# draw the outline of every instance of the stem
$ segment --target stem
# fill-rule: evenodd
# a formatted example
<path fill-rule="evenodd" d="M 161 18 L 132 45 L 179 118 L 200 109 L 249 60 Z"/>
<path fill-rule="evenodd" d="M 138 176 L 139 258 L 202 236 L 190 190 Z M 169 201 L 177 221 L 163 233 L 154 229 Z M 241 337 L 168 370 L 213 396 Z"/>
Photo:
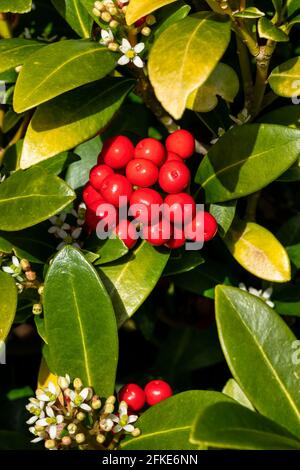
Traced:
<path fill-rule="evenodd" d="M 256 220 L 256 213 L 259 200 L 261 195 L 261 191 L 259 191 L 249 196 L 247 200 L 246 216 L 246 220 L 249 222 L 255 222 Z"/>
<path fill-rule="evenodd" d="M 12 38 L 12 35 L 11 26 L 8 20 L 6 15 L 4 13 L 0 13 L 0 37 L 7 39 Z"/>
<path fill-rule="evenodd" d="M 245 10 L 246 6 L 246 0 L 240 0 L 240 11 Z"/>
<path fill-rule="evenodd" d="M 237 52 L 239 60 L 242 78 L 243 82 L 243 86 L 245 99 L 245 103 L 244 108 L 249 109 L 253 100 L 253 83 L 251 67 L 249 59 L 248 51 L 245 45 L 239 36 L 236 36 L 237 44 Z"/>
<path fill-rule="evenodd" d="M 276 46 L 276 41 L 268 40 L 265 46 L 260 47 L 260 52 L 256 59 L 256 65 L 257 69 L 256 74 L 256 80 L 255 84 L 254 91 L 253 103 L 251 113 L 254 118 L 259 112 L 264 98 L 267 82 L 269 67 L 272 56 Z"/>

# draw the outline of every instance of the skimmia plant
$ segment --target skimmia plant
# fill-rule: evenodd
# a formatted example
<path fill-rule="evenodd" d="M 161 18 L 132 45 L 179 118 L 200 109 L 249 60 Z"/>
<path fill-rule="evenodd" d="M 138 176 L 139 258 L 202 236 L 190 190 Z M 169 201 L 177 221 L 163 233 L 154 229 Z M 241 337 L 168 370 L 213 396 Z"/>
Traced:
<path fill-rule="evenodd" d="M 0 0 L 0 435 L 0 449 L 115 450 L 300 449 L 300 346 L 299 335 L 300 297 L 299 283 L 300 255 L 300 58 L 300 0 L 16 0 Z"/>

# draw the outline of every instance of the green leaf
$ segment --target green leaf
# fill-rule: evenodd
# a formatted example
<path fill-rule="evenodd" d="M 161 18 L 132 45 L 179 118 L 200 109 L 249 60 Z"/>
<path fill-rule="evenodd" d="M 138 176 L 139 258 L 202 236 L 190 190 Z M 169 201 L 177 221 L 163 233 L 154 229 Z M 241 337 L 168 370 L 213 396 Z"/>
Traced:
<path fill-rule="evenodd" d="M 127 437 L 121 444 L 121 450 L 183 450 L 196 449 L 196 447 L 189 442 L 189 436 L 193 422 L 197 413 L 201 408 L 212 392 L 192 391 L 188 391 L 173 396 L 148 409 L 138 420 L 137 425 L 141 431 L 141 435 L 135 438 Z"/>
<path fill-rule="evenodd" d="M 288 31 L 290 31 L 292 27 L 300 23 L 300 15 L 297 15 L 299 16 L 295 16 L 288 24 L 287 27 Z"/>
<path fill-rule="evenodd" d="M 299 0 L 287 0 L 287 8 L 288 16 L 290 17 L 296 13 L 298 13 L 300 10 Z"/>
<path fill-rule="evenodd" d="M 236 211 L 236 207 L 237 201 L 233 200 L 234 201 L 228 201 L 223 203 L 215 204 L 210 204 L 210 213 L 213 215 L 217 222 L 219 227 L 218 233 L 223 237 L 226 235 L 232 224 Z"/>
<path fill-rule="evenodd" d="M 187 108 L 199 112 L 208 112 L 214 109 L 218 104 L 218 96 L 222 97 L 225 101 L 233 102 L 239 90 L 239 80 L 237 75 L 233 69 L 229 66 L 227 64 L 219 63 L 203 85 L 192 92 L 187 101 Z"/>
<path fill-rule="evenodd" d="M 15 281 L 10 275 L 0 270 L 0 342 L 4 341 L 9 333 L 15 316 L 17 305 L 17 289 Z"/>
<path fill-rule="evenodd" d="M 103 266 L 99 270 L 100 275 L 105 285 L 113 303 L 119 325 L 123 324 L 127 319 L 131 317 L 145 300 L 153 289 L 158 281 L 169 258 L 169 250 L 158 250 L 143 240 L 140 245 L 132 252 L 120 260 L 110 264 Z"/>
<path fill-rule="evenodd" d="M 191 9 L 192 8 L 182 0 L 177 0 L 176 3 L 171 4 L 167 6 L 162 10 L 158 11 L 155 15 L 157 22 L 157 27 L 153 29 L 153 34 L 155 39 L 164 31 L 170 26 L 174 23 L 183 19 L 187 16 Z"/>
<path fill-rule="evenodd" d="M 240 404 L 244 406 L 253 411 L 254 411 L 254 409 L 251 403 L 237 382 L 233 379 L 229 379 L 226 384 L 222 391 L 222 393 L 223 393 L 236 401 Z"/>
<path fill-rule="evenodd" d="M 76 155 L 80 156 L 81 160 L 70 165 L 66 173 L 65 181 L 74 189 L 82 188 L 89 179 L 89 174 L 92 167 L 97 164 L 98 155 L 99 155 L 102 145 L 101 141 L 99 136 L 98 136 L 78 146 L 74 151 Z"/>
<path fill-rule="evenodd" d="M 20 38 L 15 38 L 13 39 L 4 39 L 0 41 L 0 73 L 2 73 L 23 64 L 26 59 L 35 52 L 45 46 L 43 44 L 33 40 L 29 40 Z"/>
<path fill-rule="evenodd" d="M 80 377 L 84 384 L 94 387 L 95 391 L 102 396 L 107 397 L 114 392 L 115 378 L 118 354 L 118 340 L 116 323 L 113 309 L 109 297 L 96 272 L 81 253 L 72 247 L 68 246 L 58 253 L 51 264 L 46 277 L 44 296 L 44 306 L 45 328 L 50 356 L 49 369 L 59 375 L 69 374 L 73 377 Z"/>
<path fill-rule="evenodd" d="M 24 114 L 19 114 L 15 113 L 12 109 L 8 109 L 4 116 L 2 129 L 3 133 L 6 133 L 13 129 L 16 125 L 24 116 Z"/>
<path fill-rule="evenodd" d="M 236 18 L 244 18 L 251 19 L 260 18 L 265 16 L 265 13 L 257 8 L 255 7 L 249 7 L 245 9 L 234 13 L 233 12 L 233 16 Z"/>
<path fill-rule="evenodd" d="M 164 6 L 174 2 L 175 0 L 143 0 L 142 2 L 139 0 L 131 0 L 126 11 L 126 21 L 129 26 L 134 23 L 141 18 Z"/>
<path fill-rule="evenodd" d="M 102 78 L 113 70 L 116 64 L 117 55 L 111 52 L 107 47 L 99 45 L 98 43 L 87 40 L 64 40 L 49 45 L 31 55 L 25 62 L 19 75 L 16 85 L 14 96 L 14 110 L 19 113 L 34 107 L 68 91 L 88 83 L 98 80 Z"/>
<path fill-rule="evenodd" d="M 297 436 L 299 436 L 300 402 L 299 388 L 300 364 L 295 364 L 292 359 L 294 336 L 283 320 L 262 300 L 240 289 L 219 285 L 216 289 L 216 316 L 221 345 L 231 372 L 255 408 L 258 412 L 282 425 Z M 254 366 L 249 368 L 249 364 Z"/>
<path fill-rule="evenodd" d="M 258 24 L 258 32 L 260 37 L 263 38 L 272 40 L 276 42 L 288 42 L 289 40 L 289 36 L 283 31 L 275 25 L 268 19 L 263 17 L 259 19 Z"/>
<path fill-rule="evenodd" d="M 300 131 L 286 127 L 266 124 L 249 124 L 242 126 L 236 126 L 225 134 L 211 149 L 201 162 L 195 180 L 201 185 L 205 192 L 206 202 L 210 203 L 227 201 L 245 196 L 261 189 L 277 178 L 295 162 L 300 152 Z"/>
<path fill-rule="evenodd" d="M 128 253 L 128 249 L 122 240 L 118 238 L 114 238 L 105 240 L 101 240 L 95 235 L 88 239 L 85 244 L 85 248 L 90 251 L 96 254 L 98 258 L 94 265 L 100 265 L 112 262 L 117 260 L 124 256 Z"/>
<path fill-rule="evenodd" d="M 6 12 L 15 13 L 25 13 L 30 11 L 32 7 L 32 0 L 1 0 L 0 8 L 1 12 L 6 13 Z"/>
<path fill-rule="evenodd" d="M 78 35 L 83 38 L 89 38 L 91 34 L 93 20 L 87 11 L 79 0 L 51 0 L 53 4 L 58 11 L 61 15 Z"/>
<path fill-rule="evenodd" d="M 282 0 L 272 0 L 272 2 L 276 12 L 280 13 L 282 9 L 283 4 Z"/>
<path fill-rule="evenodd" d="M 40 106 L 34 114 L 27 131 L 24 142 L 21 160 L 21 167 L 26 168 L 36 163 L 66 150 L 71 149 L 94 136 L 106 127 L 122 104 L 126 96 L 133 86 L 134 81 L 129 79 L 110 78 L 67 93 L 52 100 Z"/>
<path fill-rule="evenodd" d="M 299 289 L 297 285 L 284 285 L 282 289 L 278 290 L 279 289 L 274 289 L 272 296 L 272 300 L 275 304 L 275 308 L 276 312 L 282 315 L 300 316 L 300 294 Z"/>
<path fill-rule="evenodd" d="M 291 268 L 289 258 L 287 252 L 274 235 L 265 228 L 255 223 L 241 221 L 237 219 L 225 237 L 224 241 L 233 256 L 245 269 L 259 278 L 273 282 L 288 282 L 291 278 Z"/>
<path fill-rule="evenodd" d="M 199 251 L 188 251 L 184 248 L 181 250 L 175 250 L 172 252 L 167 264 L 163 273 L 164 276 L 168 276 L 182 273 L 190 271 L 201 264 L 205 261 Z"/>
<path fill-rule="evenodd" d="M 0 185 L 0 230 L 9 231 L 14 231 L 23 229 L 37 224 L 45 220 L 59 212 L 73 200 L 75 199 L 75 194 L 65 182 L 56 176 L 36 167 L 33 167 L 26 171 L 17 171 L 7 179 Z"/>
<path fill-rule="evenodd" d="M 80 161 L 80 157 L 74 154 L 75 153 L 67 152 L 67 151 L 58 154 L 50 158 L 41 161 L 36 165 L 40 168 L 42 168 L 51 173 L 58 175 L 64 171 L 69 165 L 77 161 Z"/>
<path fill-rule="evenodd" d="M 277 234 L 277 237 L 286 248 L 288 254 L 290 259 L 297 269 L 300 269 L 300 213 L 290 219 L 282 226 Z"/>
<path fill-rule="evenodd" d="M 300 442 L 274 422 L 250 410 L 243 406 L 232 401 L 226 401 L 220 396 L 219 401 L 201 409 L 193 426 L 191 436 L 191 442 L 214 448 L 249 450 L 287 450 L 300 449 Z"/>
<path fill-rule="evenodd" d="M 284 97 L 293 98 L 297 98 L 300 93 L 300 57 L 295 57 L 280 65 L 274 69 L 270 75 L 269 79 L 269 83 L 273 91 L 278 95 Z"/>
<path fill-rule="evenodd" d="M 186 18 L 172 25 L 163 32 L 158 38 L 151 49 L 148 63 L 150 79 L 157 97 L 164 107 L 175 119 L 179 119 L 184 112 L 189 95 L 206 81 L 218 63 L 225 51 L 230 40 L 230 23 L 227 17 L 220 16 L 212 12 L 201 12 Z M 214 37 L 214 42 L 210 39 Z"/>

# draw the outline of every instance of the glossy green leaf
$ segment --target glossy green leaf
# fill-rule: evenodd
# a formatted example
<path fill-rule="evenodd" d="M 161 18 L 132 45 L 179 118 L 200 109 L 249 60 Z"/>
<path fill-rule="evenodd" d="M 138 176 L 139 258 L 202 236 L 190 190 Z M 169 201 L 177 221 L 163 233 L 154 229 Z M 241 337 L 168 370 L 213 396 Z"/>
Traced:
<path fill-rule="evenodd" d="M 266 124 L 250 124 L 242 126 L 236 126 L 225 134 L 211 149 L 201 162 L 195 180 L 201 185 L 205 192 L 206 202 L 223 202 L 250 194 L 264 187 L 277 178 L 295 162 L 300 152 L 300 131 L 286 127 Z"/>
<path fill-rule="evenodd" d="M 296 285 L 286 285 L 281 289 L 274 289 L 272 296 L 272 300 L 274 303 L 276 312 L 282 315 L 300 316 L 300 292 L 296 282 Z"/>
<path fill-rule="evenodd" d="M 189 442 L 189 436 L 193 422 L 197 413 L 204 405 L 204 403 L 211 399 L 209 394 L 214 392 L 196 391 L 188 391 L 173 396 L 148 409 L 138 420 L 137 425 L 141 430 L 141 436 L 134 438 L 129 437 L 122 442 L 121 447 L 122 450 L 183 450 L 196 449 L 196 447 Z"/>
<path fill-rule="evenodd" d="M 97 394 L 107 397 L 113 393 L 115 384 L 115 378 L 118 354 L 118 338 L 115 317 L 111 301 L 94 268 L 89 264 L 81 253 L 69 245 L 57 254 L 49 268 L 45 282 L 44 305 L 45 329 L 51 361 L 47 361 L 51 372 L 61 375 L 68 373 L 72 377 L 80 377 L 84 384 L 94 387 Z"/>
<path fill-rule="evenodd" d="M 300 215 L 298 214 L 290 219 L 282 226 L 277 234 L 277 237 L 286 248 L 288 254 L 290 259 L 296 268 L 300 269 Z"/>
<path fill-rule="evenodd" d="M 242 388 L 257 411 L 285 427 L 296 436 L 300 435 L 299 421 L 300 417 L 300 400 L 299 389 L 300 363 L 295 364 L 292 358 L 292 345 L 295 340 L 293 333 L 275 311 L 266 305 L 264 301 L 240 289 L 219 285 L 216 289 L 216 312 L 217 324 L 222 348 L 233 376 Z M 249 364 L 256 365 L 249 369 Z"/>
<path fill-rule="evenodd" d="M 158 11 L 155 15 L 157 22 L 157 26 L 153 30 L 153 34 L 155 39 L 164 31 L 170 26 L 174 23 L 183 19 L 187 16 L 191 9 L 192 8 L 182 0 L 177 0 L 176 3 L 173 3 L 167 6 L 162 10 Z M 151 40 L 151 35 L 150 38 Z"/>
<path fill-rule="evenodd" d="M 288 282 L 291 278 L 291 268 L 289 258 L 287 252 L 274 235 L 265 228 L 255 223 L 236 220 L 226 236 L 224 240 L 228 248 L 236 260 L 249 272 L 262 279 L 274 282 Z"/>
<path fill-rule="evenodd" d="M 74 154 L 75 153 L 67 152 L 67 151 L 58 154 L 50 158 L 41 161 L 36 165 L 39 167 L 44 169 L 50 173 L 52 173 L 58 175 L 64 171 L 69 165 L 75 162 L 80 161 L 80 157 Z"/>
<path fill-rule="evenodd" d="M 230 23 L 226 17 L 220 16 L 212 12 L 201 12 L 186 18 L 170 26 L 159 36 L 151 50 L 148 63 L 149 69 L 149 75 L 157 97 L 167 111 L 176 119 L 180 118 L 184 112 L 189 95 L 206 81 L 218 63 L 225 51 L 230 40 Z M 213 36 L 216 40 L 212 41 Z"/>
<path fill-rule="evenodd" d="M 0 185 L 0 230 L 11 231 L 21 230 L 28 227 L 35 225 L 45 220 L 59 212 L 73 200 L 75 199 L 75 194 L 69 186 L 64 181 L 40 168 L 34 167 L 26 171 L 19 171 L 13 174 Z"/>
<path fill-rule="evenodd" d="M 283 0 L 272 0 L 272 2 L 276 12 L 281 12 L 283 4 Z"/>
<path fill-rule="evenodd" d="M 169 258 L 169 250 L 158 250 L 143 240 L 138 247 L 132 252 L 120 260 L 110 264 L 103 266 L 99 270 L 100 275 L 112 300 L 117 317 L 118 323 L 120 325 L 134 314 L 139 307 L 145 300 L 153 289 L 158 281 Z"/>
<path fill-rule="evenodd" d="M 70 165 L 66 173 L 65 179 L 68 184 L 74 189 L 82 188 L 89 179 L 89 174 L 91 169 L 97 162 L 98 156 L 100 152 L 102 145 L 101 141 L 99 136 L 92 139 L 85 142 L 74 149 L 74 153 L 79 156 L 80 156 L 81 160 Z"/>
<path fill-rule="evenodd" d="M 300 13 L 300 9 L 299 0 L 287 0 L 287 9 L 288 15 L 289 17 L 293 16 L 296 13 Z"/>
<path fill-rule="evenodd" d="M 101 240 L 95 235 L 89 238 L 85 244 L 85 248 L 89 250 L 97 255 L 96 265 L 100 265 L 112 262 L 118 260 L 124 256 L 128 253 L 128 249 L 122 240 L 118 238 L 114 238 L 105 240 Z"/>
<path fill-rule="evenodd" d="M 131 25 L 144 16 L 145 16 L 162 7 L 174 2 L 175 0 L 143 0 L 142 2 L 139 0 L 131 0 L 126 11 L 126 21 L 128 25 Z"/>
<path fill-rule="evenodd" d="M 1 12 L 6 13 L 6 12 L 15 13 L 25 13 L 30 11 L 32 6 L 32 0 L 1 0 L 0 7 Z"/>
<path fill-rule="evenodd" d="M 258 32 L 260 37 L 263 38 L 272 40 L 276 42 L 288 42 L 289 40 L 289 36 L 283 31 L 275 25 L 268 19 L 264 17 L 263 17 L 259 19 L 258 24 Z"/>
<path fill-rule="evenodd" d="M 2 73 L 23 64 L 26 59 L 35 52 L 45 46 L 44 44 L 33 40 L 29 40 L 21 38 L 15 38 L 13 39 L 4 39 L 0 41 L 0 73 Z"/>
<path fill-rule="evenodd" d="M 239 80 L 237 75 L 233 69 L 229 66 L 227 64 L 219 63 L 203 85 L 199 88 L 193 91 L 192 94 L 188 97 L 187 104 L 187 108 L 199 112 L 209 112 L 217 106 L 218 102 L 218 96 L 222 97 L 225 101 L 233 102 L 239 90 Z"/>
<path fill-rule="evenodd" d="M 80 0 L 51 0 L 53 4 L 58 11 L 78 35 L 83 38 L 90 38 L 91 32 L 93 21 L 91 17 L 86 10 L 82 4 Z"/>
<path fill-rule="evenodd" d="M 233 16 L 236 18 L 244 18 L 251 19 L 260 18 L 266 15 L 265 14 L 265 13 L 257 8 L 255 7 L 248 7 L 243 10 L 235 12 L 234 12 Z"/>
<path fill-rule="evenodd" d="M 5 133 L 6 133 L 13 129 L 24 116 L 24 114 L 19 114 L 15 113 L 12 109 L 8 109 L 8 110 L 5 114 L 3 121 L 2 132 Z"/>
<path fill-rule="evenodd" d="M 122 104 L 126 96 L 134 85 L 133 80 L 110 78 L 67 93 L 52 100 L 40 106 L 34 114 L 27 131 L 24 142 L 21 160 L 21 167 L 26 168 L 36 163 L 66 150 L 71 149 L 94 136 L 106 127 Z"/>
<path fill-rule="evenodd" d="M 219 228 L 218 233 L 223 237 L 226 235 L 232 224 L 236 211 L 236 207 L 237 201 L 233 200 L 234 201 L 228 201 L 223 203 L 215 204 L 210 204 L 210 212 L 216 220 Z"/>
<path fill-rule="evenodd" d="M 209 406 L 202 408 L 192 429 L 191 440 L 194 443 L 198 443 L 213 448 L 251 450 L 291 450 L 300 449 L 300 442 L 295 438 L 274 422 L 260 415 L 233 401 L 226 401 L 220 396 L 219 402 L 214 403 Z"/>
<path fill-rule="evenodd" d="M 205 261 L 199 251 L 188 251 L 184 248 L 181 250 L 174 250 L 171 254 L 167 264 L 163 273 L 166 276 L 168 276 L 182 273 L 187 272 L 192 270 L 196 267 L 200 265 Z"/>
<path fill-rule="evenodd" d="M 13 277 L 6 273 L 0 270 L 0 342 L 5 340 L 10 331 L 15 316 L 17 305 L 17 289 L 15 281 Z"/>
<path fill-rule="evenodd" d="M 19 75 L 16 86 L 14 96 L 14 110 L 19 113 L 34 107 L 68 91 L 88 83 L 101 79 L 113 70 L 116 64 L 117 55 L 98 43 L 87 40 L 68 40 L 66 41 L 60 41 L 49 45 L 31 55 L 25 62 Z"/>
<path fill-rule="evenodd" d="M 222 392 L 223 393 L 236 401 L 240 404 L 244 406 L 253 411 L 254 411 L 254 409 L 251 403 L 237 382 L 233 379 L 229 379 L 223 389 Z"/>
<path fill-rule="evenodd" d="M 284 97 L 293 98 L 297 98 L 300 93 L 300 57 L 295 57 L 280 65 L 273 70 L 269 77 L 269 83 L 273 91 L 278 95 Z"/>

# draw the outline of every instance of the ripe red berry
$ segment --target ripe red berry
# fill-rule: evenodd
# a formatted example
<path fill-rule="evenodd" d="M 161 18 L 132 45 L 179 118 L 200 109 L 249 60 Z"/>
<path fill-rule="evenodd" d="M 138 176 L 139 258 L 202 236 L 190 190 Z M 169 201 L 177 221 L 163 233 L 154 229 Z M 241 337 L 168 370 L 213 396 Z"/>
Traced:
<path fill-rule="evenodd" d="M 194 241 L 201 242 L 205 242 L 210 240 L 216 235 L 218 228 L 217 222 L 213 216 L 209 213 L 205 211 L 197 213 L 195 217 L 185 228 L 185 232 L 186 238 Z"/>
<path fill-rule="evenodd" d="M 166 140 L 166 147 L 169 152 L 173 152 L 180 156 L 183 159 L 191 157 L 195 151 L 195 140 L 192 134 L 188 131 L 181 129 L 183 130 L 178 130 L 168 136 Z"/>
<path fill-rule="evenodd" d="M 100 221 L 103 221 L 103 227 L 102 225 L 103 232 L 107 233 L 108 231 L 112 230 L 116 227 L 117 223 L 118 216 L 116 208 L 112 205 L 103 199 L 94 202 L 89 208 L 89 219 L 92 226 L 93 224 L 95 229 Z"/>
<path fill-rule="evenodd" d="M 134 411 L 138 411 L 144 407 L 146 399 L 145 398 L 145 393 L 141 387 L 136 384 L 131 383 L 123 386 L 118 395 L 119 402 L 124 400 L 127 404 L 130 410 Z"/>
<path fill-rule="evenodd" d="M 126 175 L 128 180 L 134 185 L 142 187 L 148 187 L 154 185 L 158 179 L 159 171 L 157 167 L 152 161 L 144 159 L 136 158 L 128 163 L 126 170 Z"/>
<path fill-rule="evenodd" d="M 83 190 L 82 196 L 83 200 L 87 207 L 89 207 L 96 201 L 102 200 L 102 197 L 100 193 L 94 189 L 92 185 L 88 182 L 85 186 Z"/>
<path fill-rule="evenodd" d="M 99 165 L 97 165 L 92 168 L 90 172 L 90 182 L 93 187 L 97 190 L 100 191 L 100 190 L 102 183 L 106 177 L 113 174 L 114 172 L 112 168 L 107 165 L 103 164 Z"/>
<path fill-rule="evenodd" d="M 135 237 L 136 230 L 134 224 L 126 219 L 124 220 L 120 220 L 120 221 L 115 230 L 115 232 L 118 236 L 124 243 L 129 249 L 133 248 L 137 241 Z"/>
<path fill-rule="evenodd" d="M 190 182 L 190 172 L 186 165 L 182 162 L 176 161 L 169 161 L 162 166 L 159 173 L 159 184 L 162 189 L 167 193 L 175 194 L 181 192 L 186 189 Z"/>
<path fill-rule="evenodd" d="M 171 238 L 166 244 L 166 246 L 170 249 L 177 249 L 181 247 L 185 244 L 186 240 L 184 232 L 185 231 L 181 228 L 179 228 L 175 226 L 173 228 L 173 233 Z"/>
<path fill-rule="evenodd" d="M 151 245 L 156 246 L 160 246 L 164 244 L 171 239 L 172 235 L 172 228 L 170 224 L 166 219 L 163 219 L 158 222 L 154 224 L 150 225 L 145 225 L 143 228 L 143 235 L 144 239 L 148 241 Z"/>
<path fill-rule="evenodd" d="M 166 152 L 164 147 L 161 142 L 153 138 L 145 138 L 139 142 L 135 148 L 134 155 L 135 158 L 141 158 L 151 160 L 155 165 L 160 166 L 164 163 L 166 156 Z"/>
<path fill-rule="evenodd" d="M 156 191 L 152 189 L 148 188 L 142 188 L 133 192 L 133 193 L 130 199 L 130 214 L 141 222 L 146 224 L 151 221 L 156 221 L 159 219 L 159 215 L 158 206 L 161 206 L 163 203 L 163 199 L 160 194 Z"/>
<path fill-rule="evenodd" d="M 147 404 L 151 406 L 155 405 L 161 401 L 166 399 L 172 396 L 174 394 L 173 393 L 172 389 L 168 383 L 162 380 L 155 380 L 151 381 L 146 385 L 144 389 L 146 397 Z"/>
<path fill-rule="evenodd" d="M 167 155 L 166 163 L 167 162 L 174 160 L 177 161 L 182 161 L 182 158 L 180 156 L 173 152 L 168 152 Z"/>
<path fill-rule="evenodd" d="M 116 207 L 127 204 L 132 194 L 132 187 L 130 183 L 125 176 L 117 174 L 112 175 L 107 177 L 103 182 L 101 186 L 101 194 L 105 200 Z M 118 199 L 121 197 L 128 198 L 122 202 Z"/>
<path fill-rule="evenodd" d="M 183 222 L 189 223 L 193 218 L 195 214 L 196 210 L 196 204 L 192 196 L 186 193 L 179 193 L 177 194 L 171 194 L 167 196 L 164 201 L 165 205 L 169 207 L 169 219 L 172 223 L 176 223 L 182 225 L 185 223 Z M 167 217 L 167 212 L 166 210 L 164 216 Z"/>
<path fill-rule="evenodd" d="M 115 169 L 119 169 L 125 167 L 129 161 L 133 158 L 134 147 L 130 139 L 123 135 L 119 135 L 108 139 L 105 142 L 99 157 L 98 163 L 102 163 L 102 160 L 107 165 Z"/>

